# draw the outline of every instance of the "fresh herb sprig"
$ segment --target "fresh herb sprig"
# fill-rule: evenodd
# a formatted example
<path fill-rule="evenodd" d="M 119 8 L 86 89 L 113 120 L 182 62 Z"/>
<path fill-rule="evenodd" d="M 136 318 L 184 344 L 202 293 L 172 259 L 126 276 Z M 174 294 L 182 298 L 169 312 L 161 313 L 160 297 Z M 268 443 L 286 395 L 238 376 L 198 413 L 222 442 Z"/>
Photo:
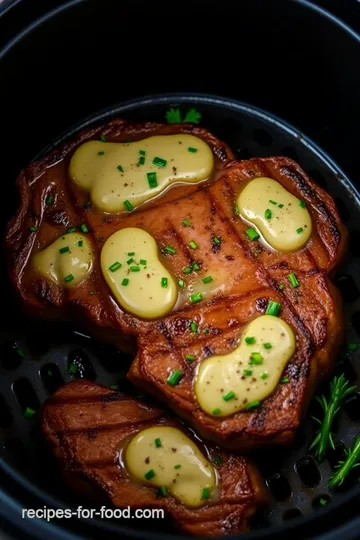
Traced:
<path fill-rule="evenodd" d="M 352 469 L 360 465 L 360 434 L 355 440 L 353 447 L 345 450 L 345 459 L 339 462 L 336 466 L 337 470 L 331 477 L 329 481 L 328 486 L 331 490 L 343 484 L 344 481 Z"/>
<path fill-rule="evenodd" d="M 202 116 L 200 112 L 199 112 L 194 108 L 189 109 L 185 114 L 184 118 L 182 120 L 181 112 L 179 108 L 170 108 L 165 115 L 166 121 L 169 123 L 190 123 L 199 124 Z"/>
<path fill-rule="evenodd" d="M 349 382 L 345 377 L 343 373 L 342 375 L 333 379 L 330 385 L 330 395 L 328 401 L 324 395 L 318 396 L 315 398 L 319 403 L 323 410 L 324 416 L 322 420 L 312 417 L 320 426 L 316 436 L 309 449 L 315 449 L 314 455 L 319 461 L 323 460 L 329 445 L 333 449 L 335 449 L 333 438 L 333 434 L 331 432 L 332 425 L 335 417 L 340 410 L 340 406 L 345 397 L 354 391 L 356 387 L 354 386 L 349 386 Z"/>

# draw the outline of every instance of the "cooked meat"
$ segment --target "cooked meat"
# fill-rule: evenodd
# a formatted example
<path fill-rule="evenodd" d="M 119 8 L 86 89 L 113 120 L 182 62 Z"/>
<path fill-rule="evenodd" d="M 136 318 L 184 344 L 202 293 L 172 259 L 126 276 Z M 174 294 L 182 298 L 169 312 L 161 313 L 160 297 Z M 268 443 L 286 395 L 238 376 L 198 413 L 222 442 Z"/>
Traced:
<path fill-rule="evenodd" d="M 267 501 L 266 491 L 256 469 L 248 459 L 234 454 L 230 454 L 211 445 L 203 448 L 211 460 L 215 460 L 218 475 L 219 491 L 217 500 L 210 501 L 197 508 L 188 507 L 183 504 L 169 492 L 167 497 L 159 497 L 155 487 L 132 482 L 128 472 L 119 459 L 120 449 L 140 431 L 147 428 L 157 426 L 171 426 L 179 429 L 194 440 L 190 431 L 181 422 L 170 416 L 161 409 L 94 383 L 85 381 L 75 381 L 60 388 L 44 405 L 42 411 L 42 423 L 43 431 L 68 478 L 71 478 L 71 485 L 83 490 L 84 480 L 88 481 L 95 491 L 105 496 L 115 507 L 148 508 L 163 508 L 172 518 L 179 528 L 191 534 L 212 536 L 237 533 L 247 529 L 250 518 L 259 506 Z M 196 445 L 200 444 L 196 438 Z"/>
<path fill-rule="evenodd" d="M 328 274 L 340 261 L 345 249 L 347 236 L 331 197 L 313 183 L 294 161 L 284 158 L 265 158 L 246 161 L 228 167 L 220 179 L 208 189 L 197 192 L 179 205 L 195 208 L 193 236 L 199 245 L 198 259 L 202 262 L 206 274 L 211 272 L 215 257 L 218 265 L 227 269 L 224 275 L 224 290 L 210 302 L 188 307 L 180 313 L 174 313 L 138 340 L 138 354 L 129 372 L 129 379 L 162 399 L 194 426 L 202 436 L 229 448 L 245 450 L 266 445 L 291 442 L 309 401 L 319 381 L 330 373 L 342 338 L 343 322 L 339 293 L 329 281 Z M 275 391 L 255 411 L 241 411 L 225 418 L 210 416 L 200 408 L 195 397 L 193 386 L 197 365 L 210 355 L 226 354 L 235 348 L 243 327 L 253 319 L 264 313 L 271 299 L 282 304 L 281 318 L 290 324 L 296 335 L 296 351 L 283 373 L 283 378 L 290 380 L 287 384 L 279 384 Z M 312 236 L 305 249 L 292 253 L 280 253 L 269 249 L 259 242 L 249 240 L 245 233 L 248 225 L 233 215 L 234 198 L 242 184 L 252 178 L 264 176 L 275 179 L 289 191 L 305 201 L 313 222 Z M 170 386 L 166 381 L 171 370 L 180 370 L 185 375 L 177 386 Z M 210 252 L 211 238 L 214 234 L 224 239 L 220 249 L 215 255 Z M 302 285 L 297 289 L 290 286 L 288 276 L 293 271 Z M 189 365 L 184 357 L 189 353 L 196 359 Z M 198 326 L 198 332 L 192 333 L 190 325 L 193 320 Z"/>
<path fill-rule="evenodd" d="M 23 303 L 28 309 L 30 315 L 48 319 L 68 321 L 70 316 L 78 326 L 84 321 L 88 330 L 101 339 L 115 342 L 124 349 L 134 350 L 136 336 L 146 330 L 149 325 L 128 314 L 114 303 L 102 275 L 99 263 L 99 254 L 106 239 L 117 230 L 128 225 L 128 215 L 99 212 L 92 207 L 87 207 L 88 195 L 68 180 L 68 168 L 71 156 L 78 146 L 89 140 L 98 140 L 101 135 L 106 137 L 108 142 L 134 141 L 155 135 L 190 134 L 203 139 L 212 149 L 215 157 L 214 178 L 234 156 L 229 148 L 205 129 L 188 124 L 173 125 L 150 123 L 136 123 L 115 119 L 104 126 L 80 132 L 76 138 L 50 153 L 21 172 L 17 180 L 20 204 L 15 216 L 8 224 L 5 245 L 8 257 L 10 277 Z M 69 289 L 61 288 L 34 273 L 29 262 L 30 257 L 50 244 L 66 232 L 69 227 L 78 226 L 84 222 L 93 233 L 91 237 L 96 259 L 91 277 L 77 287 Z M 164 221 L 159 219 L 159 214 L 150 211 L 149 218 L 152 222 L 147 226 L 159 242 L 165 241 L 163 234 L 165 225 L 167 237 L 176 236 L 176 225 L 170 228 L 170 217 Z M 195 193 L 199 186 L 193 185 L 172 186 L 158 201 L 163 205 L 172 201 L 176 209 L 179 198 Z M 46 198 L 50 195 L 54 203 L 46 206 Z M 143 219 L 137 210 L 140 226 Z M 30 230 L 33 226 L 37 227 L 35 232 Z"/>
<path fill-rule="evenodd" d="M 75 322 L 86 321 L 95 335 L 116 341 L 123 348 L 138 339 L 138 354 L 129 374 L 131 380 L 166 402 L 206 437 L 231 448 L 247 449 L 272 443 L 290 442 L 318 382 L 331 371 L 342 333 L 342 320 L 339 297 L 328 276 L 342 258 L 346 243 L 346 235 L 333 200 L 309 178 L 294 161 L 286 158 L 266 158 L 230 163 L 231 151 L 205 131 L 191 126 L 134 126 L 116 120 L 107 127 L 84 133 L 78 139 L 22 172 L 18 181 L 22 206 L 9 226 L 6 240 L 12 279 L 24 303 L 34 312 L 61 319 L 77 307 L 81 315 Z M 150 134 L 181 132 L 191 132 L 206 140 L 218 157 L 215 176 L 207 183 L 189 187 L 173 188 L 151 205 L 127 214 L 104 214 L 92 208 L 83 209 L 85 195 L 67 182 L 67 167 L 72 150 L 85 140 L 103 133 L 111 140 L 122 140 L 130 135 L 140 138 Z M 244 325 L 265 312 L 271 298 L 282 304 L 281 317 L 290 324 L 296 335 L 296 351 L 282 375 L 290 381 L 279 385 L 256 411 L 236 413 L 226 418 L 209 416 L 198 405 L 193 388 L 196 366 L 208 356 L 227 353 L 235 348 Z M 115 232 L 126 227 L 137 227 L 149 232 L 161 248 L 169 244 L 176 249 L 176 255 L 161 254 L 165 266 L 177 280 L 184 278 L 184 268 L 198 266 L 186 277 L 186 288 L 179 290 L 179 298 L 171 315 L 152 321 L 141 319 L 126 312 L 115 302 L 103 278 L 99 264 L 99 254 L 104 241 Z M 305 203 L 312 220 L 312 235 L 305 248 L 289 253 L 275 251 L 258 241 L 250 241 L 245 233 L 249 226 L 234 213 L 235 199 L 243 187 L 253 179 L 266 176 L 274 179 Z M 30 256 L 58 238 L 68 226 L 86 223 L 93 243 L 96 260 L 91 276 L 75 288 L 61 288 L 36 274 L 28 263 Z M 202 277 L 214 276 L 208 297 L 193 305 L 189 298 L 189 291 L 196 290 Z M 179 369 L 185 373 L 179 384 L 172 388 L 165 381 L 173 369 Z M 50 186 L 56 196 L 50 208 L 43 203 Z M 289 273 L 295 273 L 301 284 L 300 288 L 291 288 L 288 278 Z M 183 357 L 188 353 L 195 355 L 195 361 L 188 365 Z M 181 226 L 184 216 L 190 219 L 191 227 Z M 191 332 L 192 320 L 199 326 L 199 332 Z M 28 231 L 35 221 L 38 232 Z M 196 243 L 196 250 L 188 246 L 190 242 Z"/>

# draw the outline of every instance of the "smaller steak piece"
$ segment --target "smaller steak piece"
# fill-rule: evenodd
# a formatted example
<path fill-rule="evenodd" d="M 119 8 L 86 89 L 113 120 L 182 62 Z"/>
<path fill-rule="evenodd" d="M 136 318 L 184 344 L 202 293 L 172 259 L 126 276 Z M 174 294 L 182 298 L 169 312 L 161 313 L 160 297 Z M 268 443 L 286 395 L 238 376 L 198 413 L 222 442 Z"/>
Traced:
<path fill-rule="evenodd" d="M 84 479 L 101 495 L 116 507 L 147 508 L 161 508 L 172 517 L 177 526 L 187 533 L 212 536 L 238 533 L 248 528 L 250 518 L 259 506 L 267 501 L 267 495 L 258 471 L 248 459 L 238 455 L 230 454 L 211 445 L 206 446 L 208 458 L 215 463 L 218 476 L 219 494 L 217 500 L 208 502 L 199 508 L 187 507 L 169 493 L 166 497 L 158 497 L 156 488 L 135 483 L 131 480 L 127 471 L 120 463 L 119 452 L 122 446 L 139 432 L 147 428 L 159 426 L 168 426 L 177 428 L 194 440 L 190 431 L 178 420 L 168 415 L 164 410 L 89 381 L 73 381 L 60 388 L 44 405 L 42 411 L 42 425 L 43 431 L 72 486 L 84 490 Z"/>

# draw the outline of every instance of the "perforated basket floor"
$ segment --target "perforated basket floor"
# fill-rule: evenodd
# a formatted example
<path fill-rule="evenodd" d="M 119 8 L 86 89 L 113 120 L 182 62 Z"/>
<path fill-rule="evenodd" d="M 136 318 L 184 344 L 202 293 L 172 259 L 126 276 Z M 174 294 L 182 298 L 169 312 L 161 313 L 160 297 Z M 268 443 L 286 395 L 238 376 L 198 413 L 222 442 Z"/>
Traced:
<path fill-rule="evenodd" d="M 49 455 L 38 432 L 36 417 L 28 419 L 23 416 L 26 406 L 38 410 L 41 403 L 62 384 L 76 377 L 84 377 L 108 385 L 119 384 L 121 390 L 134 391 L 126 380 L 125 375 L 131 360 L 111 346 L 94 341 L 89 337 L 63 325 L 38 323 L 22 317 L 5 277 L 2 293 L 6 308 L 6 322 L 0 334 L 0 458 L 54 496 L 67 501 L 70 493 L 55 479 L 52 459 Z M 229 144 L 239 159 L 260 156 L 284 155 L 295 159 L 318 184 L 334 196 L 341 215 L 350 232 L 350 257 L 334 278 L 343 296 L 346 321 L 346 339 L 348 343 L 360 343 L 360 205 L 359 196 L 350 183 L 326 156 L 294 130 L 258 111 L 232 102 L 218 99 L 190 96 L 179 98 L 157 98 L 129 103 L 106 112 L 84 123 L 81 127 L 93 123 L 101 123 L 116 115 L 141 120 L 163 121 L 165 112 L 169 106 L 181 105 L 183 112 L 194 105 L 202 114 L 201 124 Z M 316 407 L 312 406 L 297 436 L 295 445 L 290 449 L 268 450 L 258 457 L 258 461 L 271 495 L 271 503 L 262 516 L 257 518 L 255 523 L 257 527 L 273 525 L 314 513 L 326 503 L 331 506 L 359 481 L 354 473 L 339 491 L 330 493 L 326 485 L 335 465 L 343 453 L 344 445 L 349 445 L 360 431 L 360 393 L 356 392 L 348 398 L 336 422 L 336 452 L 330 452 L 326 460 L 319 466 L 308 451 L 315 432 L 315 425 L 310 416 L 316 412 Z M 348 353 L 345 345 L 339 357 L 336 370 L 338 374 L 345 373 L 351 382 L 360 385 L 360 347 L 354 353 Z M 73 362 L 79 365 L 76 375 L 69 374 L 68 369 Z M 78 126 L 65 136 L 77 130 Z"/>

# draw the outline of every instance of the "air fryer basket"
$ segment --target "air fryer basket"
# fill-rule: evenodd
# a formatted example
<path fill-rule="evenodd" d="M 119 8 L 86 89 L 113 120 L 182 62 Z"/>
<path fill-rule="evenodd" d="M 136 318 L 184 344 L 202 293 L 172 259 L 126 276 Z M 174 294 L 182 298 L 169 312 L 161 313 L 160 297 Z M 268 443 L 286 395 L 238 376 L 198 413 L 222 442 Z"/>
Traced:
<path fill-rule="evenodd" d="M 2 218 L 4 224 L 17 203 L 13 182 L 19 168 L 75 133 L 81 127 L 102 123 L 115 116 L 144 120 L 162 121 L 169 106 L 180 106 L 183 111 L 194 106 L 201 112 L 203 126 L 228 143 L 239 159 L 261 156 L 284 155 L 295 159 L 316 182 L 334 196 L 343 220 L 350 232 L 350 257 L 334 278 L 343 295 L 347 343 L 360 341 L 360 207 L 359 182 L 356 176 L 356 125 L 360 119 L 360 111 L 356 99 L 360 92 L 360 74 L 343 72 L 343 85 L 337 79 L 344 67 L 336 54 L 329 60 L 332 45 L 321 41 L 331 35 L 349 62 L 360 58 L 360 39 L 305 2 L 286 0 L 278 2 L 282 15 L 281 19 L 262 1 L 243 2 L 238 23 L 245 35 L 229 33 L 220 51 L 214 51 L 214 64 L 225 83 L 219 85 L 201 65 L 198 74 L 190 65 L 191 81 L 185 84 L 170 67 L 164 67 L 157 37 L 150 44 L 159 56 L 152 69 L 141 55 L 132 56 L 135 68 L 125 57 L 124 82 L 113 74 L 122 71 L 115 60 L 115 52 L 123 54 L 132 31 L 142 32 L 149 24 L 148 18 L 161 25 L 168 20 L 158 6 L 148 7 L 140 1 L 136 10 L 130 2 L 123 10 L 104 0 L 99 14 L 96 0 L 71 1 L 68 8 L 59 10 L 9 46 L 0 60 L 0 87 L 6 138 L 3 182 L 9 184 L 9 194 Z M 55 472 L 54 463 L 40 435 L 36 418 L 29 420 L 24 417 L 26 407 L 37 409 L 59 386 L 77 376 L 95 380 L 106 385 L 119 384 L 121 390 L 134 391 L 124 377 L 131 360 L 111 346 L 97 342 L 73 328 L 30 320 L 23 316 L 9 286 L 4 263 L 1 268 L 4 317 L 0 333 L 0 478 L 4 488 L 0 501 L 10 517 L 20 522 L 19 507 L 76 505 L 78 501 L 61 483 Z M 360 392 L 348 397 L 336 424 L 336 451 L 329 453 L 324 463 L 318 465 L 307 450 L 317 428 L 310 417 L 317 410 L 313 404 L 292 447 L 266 451 L 258 456 L 258 462 L 271 495 L 270 506 L 254 520 L 255 531 L 242 538 L 262 537 L 300 534 L 304 538 L 326 529 L 338 513 L 344 520 L 350 513 L 348 504 L 360 495 L 358 474 L 352 474 L 341 490 L 330 492 L 327 487 L 328 479 L 344 450 L 360 432 Z M 89 523 L 72 523 L 78 535 L 96 538 L 104 532 L 142 538 L 169 538 L 173 530 L 160 522 L 146 522 L 138 524 L 95 522 Z M 336 374 L 345 373 L 352 383 L 360 385 L 360 349 L 350 354 L 344 346 L 336 367 Z M 258 46 L 269 47 L 276 60 L 273 66 L 258 65 L 259 54 L 244 46 L 252 36 L 244 19 L 256 22 Z M 182 77 L 183 56 L 192 53 L 189 44 L 184 51 L 170 39 L 169 46 Z M 318 35 L 311 44 L 300 41 L 305 25 L 317 28 Z M 49 531 L 32 523 L 30 527 L 39 538 L 49 536 Z M 179 20 L 172 21 L 174 35 L 188 19 L 179 12 Z M 159 95 L 158 90 L 174 90 L 177 86 L 194 92 Z M 196 21 L 201 17 L 203 6 L 199 1 L 191 12 Z M 119 47 L 114 10 L 124 35 Z M 62 33 L 58 28 L 67 29 L 68 37 L 62 47 L 57 41 Z M 74 362 L 80 366 L 76 375 L 68 374 L 68 365 Z M 213 21 L 222 15 L 216 10 L 203 21 Z M 198 25 L 200 46 L 206 34 L 206 29 Z M 66 538 L 60 530 L 52 527 L 53 538 Z M 27 96 L 22 92 L 25 80 L 32 87 Z M 88 25 L 80 30 L 75 24 L 86 18 Z M 78 63 L 85 53 L 94 57 L 92 63 L 86 55 L 83 65 Z M 58 71 L 70 67 L 67 79 Z M 48 50 L 39 53 L 46 37 Z M 231 58 L 226 58 L 226 43 L 231 51 Z M 211 91 L 212 95 L 198 94 L 198 90 Z M 149 90 L 149 98 L 136 97 Z M 303 134 L 316 140 L 327 153 Z M 147 46 L 147 38 L 140 37 L 140 43 Z M 181 11 L 191 8 L 185 1 Z M 99 84 L 98 77 L 103 77 L 104 87 Z M 34 64 L 34 53 L 41 55 Z M 105 55 L 111 49 L 111 61 Z M 290 127 L 288 120 L 301 130 Z M 244 104 L 244 99 L 258 106 Z M 328 155 L 341 164 L 342 170 Z M 328 501 L 323 507 L 319 499 Z"/>

